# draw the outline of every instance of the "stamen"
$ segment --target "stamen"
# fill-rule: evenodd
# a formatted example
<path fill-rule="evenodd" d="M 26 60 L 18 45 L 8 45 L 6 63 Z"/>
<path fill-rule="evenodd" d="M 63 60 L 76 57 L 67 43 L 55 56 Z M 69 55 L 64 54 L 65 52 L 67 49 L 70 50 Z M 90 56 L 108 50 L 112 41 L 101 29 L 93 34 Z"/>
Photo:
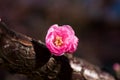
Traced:
<path fill-rule="evenodd" d="M 54 44 L 57 46 L 61 46 L 63 44 L 62 37 L 58 36 L 56 36 Z"/>

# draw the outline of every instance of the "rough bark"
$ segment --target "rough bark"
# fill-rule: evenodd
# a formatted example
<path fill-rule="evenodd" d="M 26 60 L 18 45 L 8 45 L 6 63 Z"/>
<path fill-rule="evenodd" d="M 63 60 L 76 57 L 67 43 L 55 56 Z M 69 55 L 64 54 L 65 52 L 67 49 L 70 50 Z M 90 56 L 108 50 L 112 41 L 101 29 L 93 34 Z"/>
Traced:
<path fill-rule="evenodd" d="M 114 77 L 109 74 L 102 71 L 96 66 L 89 63 L 84 60 L 76 58 L 69 54 L 68 55 L 64 55 L 59 57 L 51 55 L 49 51 L 46 47 L 44 43 L 40 41 L 33 39 L 24 35 L 13 31 L 7 28 L 5 24 L 2 22 L 0 22 L 0 68 L 3 68 L 8 71 L 15 74 L 22 74 L 27 76 L 28 80 L 115 80 Z"/>

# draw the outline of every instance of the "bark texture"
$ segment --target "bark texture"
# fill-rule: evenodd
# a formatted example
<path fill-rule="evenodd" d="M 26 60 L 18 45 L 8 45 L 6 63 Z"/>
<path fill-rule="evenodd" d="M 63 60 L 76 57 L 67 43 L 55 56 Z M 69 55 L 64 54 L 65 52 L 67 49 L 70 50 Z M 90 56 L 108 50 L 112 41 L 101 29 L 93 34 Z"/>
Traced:
<path fill-rule="evenodd" d="M 11 73 L 18 74 L 26 75 L 28 79 L 29 80 L 115 80 L 114 77 L 107 73 L 100 70 L 98 67 L 87 62 L 85 60 L 79 59 L 69 54 L 67 55 L 59 56 L 61 57 L 52 56 L 48 49 L 46 47 L 44 43 L 38 40 L 33 39 L 27 36 L 11 30 L 7 28 L 5 24 L 1 21 L 0 24 L 0 68 L 4 69 L 3 68 Z"/>

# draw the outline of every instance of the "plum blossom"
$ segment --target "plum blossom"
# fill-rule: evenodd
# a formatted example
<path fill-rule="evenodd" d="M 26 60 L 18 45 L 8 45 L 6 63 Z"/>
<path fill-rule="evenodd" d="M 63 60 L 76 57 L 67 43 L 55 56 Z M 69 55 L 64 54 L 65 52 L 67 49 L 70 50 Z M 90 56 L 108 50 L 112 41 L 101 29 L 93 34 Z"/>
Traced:
<path fill-rule="evenodd" d="M 120 70 L 120 64 L 119 63 L 115 63 L 113 66 L 113 69 L 117 72 L 119 72 Z"/>
<path fill-rule="evenodd" d="M 115 63 L 114 65 L 113 63 L 113 70 L 115 71 L 116 77 L 120 80 L 120 64 L 119 63 Z"/>
<path fill-rule="evenodd" d="M 71 26 L 67 25 L 59 26 L 56 24 L 53 25 L 49 28 L 45 39 L 47 48 L 51 51 L 52 54 L 56 56 L 60 56 L 66 53 L 74 53 L 72 52 L 76 51 L 78 44 L 78 39 L 75 35 L 75 33 Z"/>

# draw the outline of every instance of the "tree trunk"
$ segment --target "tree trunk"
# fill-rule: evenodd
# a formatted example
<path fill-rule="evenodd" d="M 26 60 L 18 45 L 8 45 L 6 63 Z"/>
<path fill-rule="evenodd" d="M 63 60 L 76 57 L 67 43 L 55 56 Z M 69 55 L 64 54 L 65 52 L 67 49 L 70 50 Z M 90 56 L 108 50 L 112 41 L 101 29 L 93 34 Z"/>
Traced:
<path fill-rule="evenodd" d="M 19 33 L 13 31 L 7 28 L 5 24 L 1 21 L 0 24 L 0 68 L 8 71 L 11 73 L 15 74 L 19 74 L 26 75 L 28 79 L 29 80 L 115 80 L 114 77 L 109 74 L 102 71 L 97 67 L 85 61 L 86 60 L 79 59 L 69 54 L 67 55 L 59 56 L 59 57 L 51 55 L 51 54 L 43 42 L 36 40 Z"/>

